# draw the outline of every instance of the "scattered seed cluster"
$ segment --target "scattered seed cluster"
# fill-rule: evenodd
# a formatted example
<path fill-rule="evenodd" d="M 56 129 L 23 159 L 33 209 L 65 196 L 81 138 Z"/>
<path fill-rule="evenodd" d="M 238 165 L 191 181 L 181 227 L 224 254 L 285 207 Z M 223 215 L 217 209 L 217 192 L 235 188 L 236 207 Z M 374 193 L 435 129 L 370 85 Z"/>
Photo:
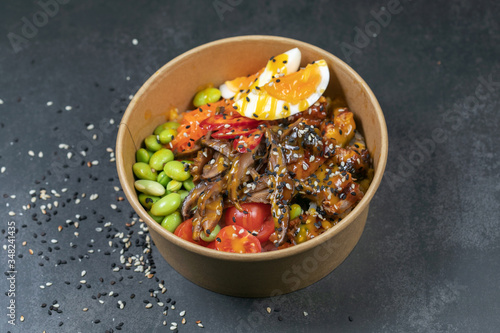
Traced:
<path fill-rule="evenodd" d="M 125 201 L 116 176 L 101 179 L 106 172 L 100 166 L 116 162 L 113 148 L 105 146 L 105 138 L 99 138 L 97 132 L 88 136 L 93 140 L 103 140 L 102 144 L 95 144 L 91 152 L 85 149 L 78 151 L 77 144 L 62 142 L 55 147 L 48 147 L 41 151 L 26 150 L 27 158 L 36 163 L 36 159 L 48 158 L 63 164 L 63 182 L 51 167 L 31 183 L 31 189 L 24 195 L 9 194 L 7 188 L 2 188 L 3 204 L 8 208 L 0 210 L 5 220 L 16 222 L 16 259 L 18 267 L 22 260 L 36 261 L 41 274 L 37 275 L 41 301 L 39 309 L 49 316 L 54 316 L 58 326 L 63 326 L 66 320 L 71 320 L 71 314 L 64 313 L 65 301 L 43 299 L 43 290 L 51 288 L 75 288 L 81 295 L 78 301 L 82 311 L 89 314 L 89 322 L 96 326 L 96 330 L 110 332 L 126 330 L 126 321 L 117 323 L 105 317 L 99 318 L 103 306 L 113 306 L 119 311 L 143 302 L 145 311 L 161 311 L 165 319 L 161 322 L 172 331 L 178 331 L 182 325 L 203 327 L 202 321 L 188 318 L 186 310 L 176 311 L 176 301 L 169 296 L 166 284 L 156 276 L 156 266 L 153 259 L 151 241 L 146 224 L 135 214 Z M 126 294 L 115 291 L 118 284 L 134 282 L 151 286 L 148 294 L 140 296 L 131 292 Z M 96 261 L 110 261 L 109 270 L 116 279 L 111 280 L 98 276 L 92 267 Z M 16 323 L 22 326 L 36 310 L 19 308 Z M 58 280 L 47 281 L 43 270 L 52 271 L 61 268 Z M 108 191 L 97 193 L 93 182 L 108 182 Z M 0 171 L 4 177 L 15 176 L 14 171 L 11 176 L 7 167 L 1 166 Z M 87 123 L 81 131 L 96 131 L 95 124 Z M 7 238 L 7 223 L 2 223 L 1 235 Z M 81 161 L 77 166 L 68 162 L 77 156 Z M 116 130 L 109 135 L 108 142 L 114 142 Z M 87 188 L 94 188 L 92 193 L 81 192 Z M 64 106 L 65 111 L 71 111 L 73 106 Z M 104 160 L 92 156 L 109 156 Z M 5 242 L 3 248 L 5 255 L 8 247 Z M 53 106 L 54 102 L 48 101 L 47 107 Z M 114 125 L 114 120 L 109 118 L 109 124 Z M 102 272 L 102 276 L 109 276 L 108 272 Z M 18 142 L 17 138 L 12 141 L 12 145 Z M 121 210 L 130 210 L 129 215 Z M 108 203 L 113 196 L 115 201 Z M 19 284 L 18 289 L 24 288 Z"/>

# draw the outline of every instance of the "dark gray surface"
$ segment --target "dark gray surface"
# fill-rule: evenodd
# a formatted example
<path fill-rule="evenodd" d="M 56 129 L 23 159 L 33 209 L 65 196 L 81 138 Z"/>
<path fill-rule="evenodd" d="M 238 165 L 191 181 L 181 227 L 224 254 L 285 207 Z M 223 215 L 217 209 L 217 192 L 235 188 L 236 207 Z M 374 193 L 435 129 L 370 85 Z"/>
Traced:
<path fill-rule="evenodd" d="M 172 321 L 179 323 L 179 331 L 232 332 L 236 330 L 267 332 L 497 332 L 500 325 L 500 288 L 498 282 L 500 270 L 500 200 L 498 138 L 500 83 L 500 52 L 499 4 L 493 1 L 403 1 L 395 12 L 390 1 L 345 3 L 322 1 L 220 1 L 121 2 L 69 1 L 27 38 L 20 51 L 15 53 L 7 34 L 23 35 L 24 17 L 31 22 L 41 7 L 34 1 L 3 2 L 0 9 L 0 152 L 0 165 L 7 168 L 0 176 L 1 193 L 17 197 L 0 197 L 1 230 L 6 234 L 8 221 L 15 221 L 19 231 L 16 237 L 16 326 L 7 324 L 8 297 L 1 297 L 1 331 L 22 332 L 105 332 L 123 322 L 122 332 L 168 331 Z M 125 231 L 131 209 L 126 201 L 117 202 L 113 186 L 119 186 L 114 164 L 105 148 L 114 147 L 116 129 L 99 128 L 100 121 L 118 123 L 131 95 L 155 69 L 192 47 L 224 37 L 250 34 L 269 34 L 296 38 L 322 47 L 349 63 L 371 86 L 386 115 L 390 144 L 387 174 L 371 204 L 368 222 L 361 240 L 346 261 L 331 274 L 311 287 L 276 299 L 245 299 L 228 297 L 209 292 L 185 280 L 166 263 L 153 246 L 155 279 L 133 271 L 112 272 L 112 263 L 119 263 L 119 249 L 107 256 L 109 235 Z M 22 207 L 30 202 L 29 191 L 44 189 L 61 192 L 60 202 L 72 199 L 47 221 L 39 206 L 54 201 L 54 197 L 25 212 Z M 377 37 L 356 40 L 356 29 L 378 28 L 370 11 L 380 12 L 382 6 L 392 10 L 391 21 L 379 29 Z M 158 288 L 157 278 L 164 281 L 168 291 L 159 297 L 164 303 L 168 297 L 176 300 L 176 308 L 165 317 L 147 291 Z M 77 154 L 86 144 L 90 149 L 83 162 L 98 160 L 100 164 L 91 168 L 70 163 L 59 143 L 65 143 Z M 57 299 L 62 313 L 48 314 L 48 307 Z M 76 214 L 86 215 L 78 230 L 65 220 L 77 221 Z M 8 271 L 7 251 L 2 250 L 1 268 Z M 101 296 L 102 304 L 91 297 L 112 291 L 120 296 Z M 86 279 L 91 288 L 76 289 L 80 279 Z M 66 162 L 70 166 L 60 174 L 53 167 Z M 76 206 L 73 193 L 88 195 Z M 140 240 L 138 224 L 134 225 L 132 240 Z M 128 253 L 139 254 L 143 248 L 134 244 Z M 217 12 L 216 5 L 230 4 L 226 12 Z M 181 325 L 181 310 L 186 310 L 187 325 Z M 143 300 L 153 300 L 153 309 L 145 309 Z M 123 311 L 117 308 L 118 299 L 127 302 Z M 94 230 L 109 221 L 112 229 Z M 1 278 L 2 291 L 8 290 L 7 279 Z M 205 329 L 198 328 L 194 321 L 202 319 Z M 100 194 L 98 200 L 88 200 L 92 193 Z M 265 313 L 267 305 L 280 312 Z M 345 50 L 355 47 L 357 51 L 349 56 Z M 95 124 L 95 130 L 86 131 L 87 124 Z M 98 140 L 92 140 L 89 134 L 98 133 Z M 36 211 L 40 225 L 31 218 Z M 496 82 L 485 86 L 484 80 Z"/>

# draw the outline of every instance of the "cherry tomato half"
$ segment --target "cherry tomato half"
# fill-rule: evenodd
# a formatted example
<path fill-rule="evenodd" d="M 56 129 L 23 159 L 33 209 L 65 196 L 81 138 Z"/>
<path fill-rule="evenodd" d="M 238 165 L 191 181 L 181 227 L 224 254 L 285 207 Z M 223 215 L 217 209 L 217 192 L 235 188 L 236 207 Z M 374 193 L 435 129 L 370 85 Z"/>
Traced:
<path fill-rule="evenodd" d="M 185 221 L 180 224 L 176 229 L 174 233 L 177 236 L 192 243 L 204 246 L 208 245 L 206 244 L 208 243 L 202 240 L 197 241 L 193 240 L 192 225 L 192 218 L 190 219 Z"/>
<path fill-rule="evenodd" d="M 267 217 L 271 215 L 271 205 L 259 203 L 244 203 L 240 205 L 243 209 L 243 211 L 239 211 L 235 206 L 231 207 L 225 210 L 224 216 L 226 225 L 238 225 L 246 229 L 251 232 L 254 231 L 259 232 L 263 224 Z"/>
<path fill-rule="evenodd" d="M 259 240 L 244 228 L 237 225 L 232 225 L 222 228 L 220 232 L 219 232 L 215 241 L 215 246 L 216 250 L 234 253 L 258 253 L 262 251 L 261 245 Z"/>
<path fill-rule="evenodd" d="M 261 243 L 265 243 L 269 238 L 271 234 L 275 231 L 274 222 L 272 216 L 269 216 L 264 222 L 261 227 L 261 228 L 256 236 L 256 237 Z"/>

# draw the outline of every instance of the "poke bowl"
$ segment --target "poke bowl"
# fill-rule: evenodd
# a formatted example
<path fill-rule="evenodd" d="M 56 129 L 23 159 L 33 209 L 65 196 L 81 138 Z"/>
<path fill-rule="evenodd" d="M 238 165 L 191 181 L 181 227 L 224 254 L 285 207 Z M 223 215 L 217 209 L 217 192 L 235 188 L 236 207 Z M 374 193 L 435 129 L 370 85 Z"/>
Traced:
<path fill-rule="evenodd" d="M 156 247 L 165 260 L 179 273 L 197 285 L 222 294 L 245 297 L 265 297 L 281 295 L 306 287 L 326 276 L 344 261 L 360 239 L 367 220 L 369 205 L 382 179 L 387 159 L 388 144 L 387 131 L 382 111 L 371 89 L 355 71 L 335 56 L 315 46 L 288 38 L 269 36 L 244 36 L 219 40 L 195 48 L 170 61 L 151 76 L 135 95 L 121 120 L 116 144 L 117 170 L 123 190 L 130 204 L 147 226 Z M 237 224 L 234 216 L 243 216 L 245 223 L 254 223 L 258 215 L 241 215 L 257 205 L 266 209 L 265 219 L 271 229 L 262 240 L 263 221 L 257 232 Z M 169 181 L 155 198 L 145 190 L 152 170 L 152 183 L 161 175 Z M 269 88 L 287 85 L 299 91 L 293 100 L 276 100 L 285 89 Z M 208 103 L 197 101 L 204 91 L 215 91 L 220 94 Z M 183 166 L 188 175 L 178 178 L 166 165 Z M 172 136 L 160 138 L 158 130 L 166 130 L 169 124 L 175 124 Z M 161 165 L 146 171 L 149 161 L 154 155 Z M 295 148 L 303 159 L 291 169 Z M 170 155 L 159 159 L 150 150 L 168 151 Z M 298 138 L 311 139 L 294 148 L 290 146 Z M 257 97 L 267 98 L 265 103 L 250 103 Z M 350 159 L 342 160 L 338 152 L 350 153 Z M 203 114 L 205 118 L 189 123 L 185 121 Z M 299 75 L 305 83 L 314 81 L 314 90 L 309 83 L 297 85 Z M 328 187 L 336 175 L 338 189 Z M 274 72 L 264 81 L 267 68 L 273 68 Z M 296 76 L 285 73 L 295 65 Z M 139 150 L 143 151 L 146 160 L 140 163 Z M 281 65 L 280 69 L 273 64 L 277 59 Z M 261 185 L 261 192 L 251 192 Z M 153 137 L 150 148 L 147 137 Z M 173 212 L 176 218 L 165 218 Z M 170 210 L 172 200 L 176 202 L 174 208 Z M 319 186 L 316 179 L 322 174 Z M 246 164 L 244 171 L 237 168 Z"/>

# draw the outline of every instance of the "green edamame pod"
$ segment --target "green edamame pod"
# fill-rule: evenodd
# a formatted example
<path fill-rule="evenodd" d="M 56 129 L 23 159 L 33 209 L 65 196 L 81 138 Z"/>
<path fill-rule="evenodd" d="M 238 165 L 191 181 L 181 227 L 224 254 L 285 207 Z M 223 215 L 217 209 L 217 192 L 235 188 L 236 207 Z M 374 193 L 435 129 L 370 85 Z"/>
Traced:
<path fill-rule="evenodd" d="M 156 170 L 152 170 L 149 164 L 142 162 L 138 162 L 133 165 L 133 171 L 136 177 L 140 179 L 153 180 L 154 182 L 157 178 L 157 174 Z"/>
<path fill-rule="evenodd" d="M 190 178 L 183 182 L 183 184 L 184 188 L 188 191 L 190 191 L 195 187 L 192 177 L 190 177 Z"/>
<path fill-rule="evenodd" d="M 221 97 L 221 93 L 219 89 L 215 88 L 207 88 L 198 92 L 195 96 L 193 100 L 193 102 L 194 106 L 198 107 L 204 105 L 208 103 L 213 103 L 217 102 L 220 98 Z"/>
<path fill-rule="evenodd" d="M 168 191 L 175 192 L 181 189 L 183 183 L 175 180 L 171 180 L 166 187 Z"/>
<path fill-rule="evenodd" d="M 177 134 L 177 131 L 173 129 L 169 128 L 168 128 L 164 130 L 159 134 L 159 139 L 162 144 L 166 144 L 170 142 L 174 139 Z"/>
<path fill-rule="evenodd" d="M 181 198 L 181 202 L 185 200 L 184 199 L 189 195 L 189 192 L 185 190 L 179 190 L 177 193 L 179 194 Z"/>
<path fill-rule="evenodd" d="M 176 211 L 172 213 L 164 217 L 164 218 L 161 223 L 161 226 L 167 230 L 173 233 L 176 229 L 182 222 L 182 219 L 180 211 Z"/>
<path fill-rule="evenodd" d="M 154 152 L 159 150 L 163 147 L 159 141 L 158 137 L 155 135 L 149 135 L 149 136 L 145 138 L 144 142 L 147 149 Z"/>
<path fill-rule="evenodd" d="M 138 197 L 139 200 L 143 207 L 147 208 L 145 209 L 150 209 L 153 204 L 161 198 L 157 196 L 152 196 L 144 194 L 145 193 L 140 193 Z"/>
<path fill-rule="evenodd" d="M 171 180 L 171 178 L 166 175 L 164 171 L 161 171 L 158 175 L 156 181 L 162 185 L 162 186 L 166 187 L 167 185 Z"/>
<path fill-rule="evenodd" d="M 149 163 L 149 160 L 152 155 L 152 152 L 150 152 L 147 150 L 143 148 L 140 148 L 136 153 L 136 161 L 138 162 Z"/>
<path fill-rule="evenodd" d="M 158 171 L 162 170 L 167 162 L 172 161 L 174 160 L 174 156 L 172 152 L 168 149 L 162 148 L 154 153 L 151 157 L 149 162 L 149 166 L 153 169 Z"/>
<path fill-rule="evenodd" d="M 178 209 L 181 203 L 181 199 L 179 193 L 170 193 L 154 203 L 151 209 L 152 214 L 159 216 L 164 216 L 168 215 L 172 213 Z"/>
<path fill-rule="evenodd" d="M 157 196 L 161 196 L 165 193 L 165 189 L 162 185 L 155 181 L 149 180 L 138 180 L 134 183 L 136 190 L 139 190 L 138 191 L 148 195 Z"/>
<path fill-rule="evenodd" d="M 189 170 L 182 162 L 178 161 L 171 161 L 167 163 L 166 163 L 163 169 L 168 176 L 173 179 L 181 182 L 187 180 L 190 176 Z"/>
<path fill-rule="evenodd" d="M 290 208 L 290 220 L 292 220 L 298 217 L 302 214 L 302 210 L 301 206 L 297 204 L 292 204 Z"/>
<path fill-rule="evenodd" d="M 158 135 L 163 131 L 168 128 L 176 130 L 180 125 L 179 123 L 175 122 L 167 122 L 165 123 L 160 125 L 156 127 L 154 131 L 154 135 Z"/>
<path fill-rule="evenodd" d="M 164 217 L 163 216 L 159 216 L 153 215 L 149 210 L 148 213 L 157 223 L 161 223 Z"/>
<path fill-rule="evenodd" d="M 222 228 L 218 225 L 216 225 L 216 227 L 212 230 L 210 230 L 210 234 L 208 236 L 203 230 L 200 234 L 200 238 L 205 241 L 207 242 L 211 242 L 215 240 L 217 235 L 221 229 Z"/>

